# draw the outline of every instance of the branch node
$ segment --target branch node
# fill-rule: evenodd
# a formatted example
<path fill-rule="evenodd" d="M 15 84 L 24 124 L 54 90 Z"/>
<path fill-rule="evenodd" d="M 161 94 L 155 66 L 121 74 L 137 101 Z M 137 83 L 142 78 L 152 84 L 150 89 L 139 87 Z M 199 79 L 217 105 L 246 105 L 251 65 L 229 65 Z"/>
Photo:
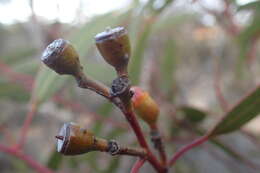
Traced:
<path fill-rule="evenodd" d="M 125 94 L 125 93 L 129 91 L 130 87 L 130 81 L 127 76 L 120 76 L 113 80 L 111 88 L 110 93 L 112 97 L 118 97 Z"/>
<path fill-rule="evenodd" d="M 120 151 L 120 145 L 118 144 L 119 143 L 114 140 L 110 140 L 108 143 L 108 151 L 112 156 L 117 155 Z"/>

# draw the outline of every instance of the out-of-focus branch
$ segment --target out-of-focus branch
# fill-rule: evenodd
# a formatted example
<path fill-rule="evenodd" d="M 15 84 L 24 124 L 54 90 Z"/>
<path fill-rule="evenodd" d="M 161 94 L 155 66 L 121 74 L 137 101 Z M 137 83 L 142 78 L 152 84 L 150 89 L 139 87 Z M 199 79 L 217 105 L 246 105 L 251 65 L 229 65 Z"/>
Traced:
<path fill-rule="evenodd" d="M 31 76 L 23 74 L 18 73 L 14 71 L 11 67 L 0 60 L 0 71 L 2 72 L 1 74 L 6 76 L 10 80 L 13 82 L 18 83 L 23 86 L 26 90 L 30 91 L 32 89 L 33 79 Z"/>
<path fill-rule="evenodd" d="M 230 10 L 230 2 L 229 2 L 226 0 L 222 0 L 225 5 L 225 9 L 221 12 L 215 11 L 217 10 L 210 9 L 207 7 L 203 5 L 201 1 L 197 0 L 196 2 L 198 2 L 201 8 L 208 13 L 216 18 L 220 25 L 222 25 L 224 30 L 229 34 L 233 36 L 236 36 L 240 31 L 240 30 L 239 26 L 235 23 L 234 18 L 231 11 Z M 223 18 L 227 20 L 227 24 L 224 24 L 223 22 Z"/>
<path fill-rule="evenodd" d="M 228 0 L 223 0 L 224 4 L 225 4 L 225 8 L 223 12 L 223 14 L 226 18 L 228 22 L 227 31 L 231 34 L 235 36 L 236 35 L 240 32 L 240 30 L 237 24 L 235 23 L 233 15 L 231 11 L 229 10 L 231 9 L 230 6 L 230 1 Z"/>
<path fill-rule="evenodd" d="M 252 37 L 250 41 L 251 42 L 249 50 L 247 54 L 247 60 L 248 64 L 252 64 L 256 58 L 257 56 L 257 44 L 258 40 L 260 37 L 260 31 L 259 33 Z"/>
<path fill-rule="evenodd" d="M 174 165 L 177 160 L 184 154 L 191 149 L 204 143 L 204 142 L 208 141 L 209 137 L 210 136 L 206 135 L 204 136 L 203 136 L 195 140 L 191 143 L 181 148 L 176 152 L 172 158 L 171 160 L 170 158 L 169 164 L 168 162 L 169 167 Z"/>
<path fill-rule="evenodd" d="M 141 160 L 137 160 L 133 166 L 131 170 L 131 173 L 138 173 L 140 169 L 143 165 L 145 163 L 145 159 L 139 159 Z"/>
<path fill-rule="evenodd" d="M 26 141 L 26 138 L 29 128 L 36 113 L 37 107 L 37 103 L 33 101 L 32 101 L 30 105 L 29 111 L 28 112 L 26 116 L 26 118 L 23 124 L 23 127 L 21 129 L 21 133 L 19 137 L 20 137 L 20 138 L 16 147 L 17 147 L 18 150 L 22 149 Z"/>
<path fill-rule="evenodd" d="M 15 140 L 13 134 L 8 130 L 10 129 L 6 129 L 8 128 L 3 124 L 1 124 L 0 127 L 0 132 L 2 132 L 4 139 L 7 143 L 12 145 L 15 144 Z"/>
<path fill-rule="evenodd" d="M 221 107 L 224 112 L 228 111 L 229 106 L 228 103 L 224 97 L 224 95 L 222 93 L 220 85 L 221 81 L 221 78 L 219 62 L 216 62 L 216 67 L 214 81 L 214 89 L 216 97 Z"/>
<path fill-rule="evenodd" d="M 36 171 L 40 173 L 54 173 L 51 170 L 46 167 L 35 161 L 36 160 L 30 157 L 31 156 L 26 155 L 21 151 L 16 148 L 7 147 L 7 146 L 0 144 L 0 151 L 1 151 L 16 157 L 22 160 L 29 166 Z"/>

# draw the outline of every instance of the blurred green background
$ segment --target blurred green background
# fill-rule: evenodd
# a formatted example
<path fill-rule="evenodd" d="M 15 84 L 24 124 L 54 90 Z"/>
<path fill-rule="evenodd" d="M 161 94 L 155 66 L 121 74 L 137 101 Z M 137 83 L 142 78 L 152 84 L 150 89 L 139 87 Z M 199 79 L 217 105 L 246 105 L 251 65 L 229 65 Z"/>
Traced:
<path fill-rule="evenodd" d="M 211 127 L 224 113 L 223 107 L 233 105 L 250 90 L 260 83 L 260 45 L 258 39 L 260 35 L 260 1 L 234 0 L 130 0 L 121 2 L 100 0 L 95 3 L 81 0 L 73 2 L 61 1 L 46 1 L 44 6 L 39 2 L 35 1 L 1 0 L 0 5 L 0 105 L 1 112 L 0 121 L 0 142 L 7 145 L 14 144 L 19 137 L 20 130 L 32 100 L 39 104 L 37 112 L 29 131 L 24 151 L 43 164 L 54 170 L 61 172 L 93 172 L 97 173 L 124 172 L 129 172 L 136 159 L 131 157 L 112 157 L 107 154 L 95 152 L 73 157 L 62 157 L 55 149 L 56 141 L 54 137 L 58 132 L 63 123 L 72 121 L 79 123 L 94 132 L 96 136 L 117 140 L 124 145 L 137 146 L 136 138 L 130 130 L 122 114 L 106 100 L 90 91 L 77 88 L 75 82 L 71 77 L 58 75 L 43 65 L 40 60 L 41 54 L 44 49 L 49 43 L 58 38 L 62 38 L 70 40 L 80 54 L 80 60 L 87 74 L 109 86 L 116 75 L 112 67 L 105 63 L 95 46 L 94 36 L 108 27 L 124 26 L 128 30 L 132 48 L 129 70 L 133 85 L 138 85 L 147 90 L 160 106 L 161 115 L 159 124 L 165 140 L 167 153 L 171 156 L 177 148 L 188 143 Z M 209 142 L 187 153 L 170 171 L 177 173 L 220 173 L 232 173 L 259 172 L 260 162 L 260 119 L 256 118 L 240 131 Z M 19 160 L 11 156 L 0 152 L 0 172 L 4 173 L 15 172 L 34 172 Z M 222 91 L 223 95 L 227 102 L 222 108 L 217 95 L 218 88 Z M 154 172 L 148 163 L 139 172 Z M 145 132 L 149 132 L 146 124 L 140 122 Z"/>

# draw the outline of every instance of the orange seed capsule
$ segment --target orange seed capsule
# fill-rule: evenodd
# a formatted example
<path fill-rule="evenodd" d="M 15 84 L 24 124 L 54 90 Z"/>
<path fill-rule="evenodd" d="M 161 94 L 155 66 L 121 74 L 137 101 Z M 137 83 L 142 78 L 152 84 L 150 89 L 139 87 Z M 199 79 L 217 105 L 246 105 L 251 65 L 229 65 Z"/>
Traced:
<path fill-rule="evenodd" d="M 148 93 L 148 92 L 143 91 L 141 88 L 137 87 L 131 87 L 131 91 L 133 92 L 133 96 L 131 99 L 132 104 L 134 109 L 140 118 L 141 118 L 147 123 L 151 126 L 154 126 L 158 118 L 159 113 L 159 109 L 157 103 L 152 99 Z"/>

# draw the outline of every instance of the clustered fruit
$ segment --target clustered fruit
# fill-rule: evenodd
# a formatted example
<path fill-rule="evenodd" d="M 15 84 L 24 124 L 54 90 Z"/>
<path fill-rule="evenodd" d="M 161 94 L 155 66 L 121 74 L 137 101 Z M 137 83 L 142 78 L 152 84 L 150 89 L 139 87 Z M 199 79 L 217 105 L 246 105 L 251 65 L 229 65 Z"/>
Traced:
<path fill-rule="evenodd" d="M 95 36 L 96 45 L 100 53 L 107 63 L 114 67 L 114 68 L 117 73 L 117 78 L 113 80 L 112 85 L 110 89 L 99 82 L 90 78 L 83 73 L 83 68 L 80 63 L 79 56 L 75 48 L 71 44 L 70 42 L 63 39 L 57 39 L 47 46 L 41 58 L 42 62 L 57 73 L 61 75 L 72 75 L 76 80 L 79 86 L 80 87 L 90 89 L 107 98 L 118 106 L 132 107 L 143 121 L 144 120 L 152 129 L 155 129 L 159 113 L 158 107 L 156 103 L 147 92 L 136 86 L 131 86 L 127 69 L 130 57 L 130 44 L 126 28 L 121 27 L 117 27 L 113 29 L 109 28 Z M 143 149 L 128 148 L 120 146 L 116 141 L 103 139 L 95 137 L 93 133 L 86 129 L 75 123 L 65 123 L 56 137 L 57 139 L 57 151 L 65 155 L 76 155 L 86 153 L 92 151 L 98 151 L 107 152 L 113 155 L 119 154 L 138 155 L 145 155 L 146 151 Z"/>

